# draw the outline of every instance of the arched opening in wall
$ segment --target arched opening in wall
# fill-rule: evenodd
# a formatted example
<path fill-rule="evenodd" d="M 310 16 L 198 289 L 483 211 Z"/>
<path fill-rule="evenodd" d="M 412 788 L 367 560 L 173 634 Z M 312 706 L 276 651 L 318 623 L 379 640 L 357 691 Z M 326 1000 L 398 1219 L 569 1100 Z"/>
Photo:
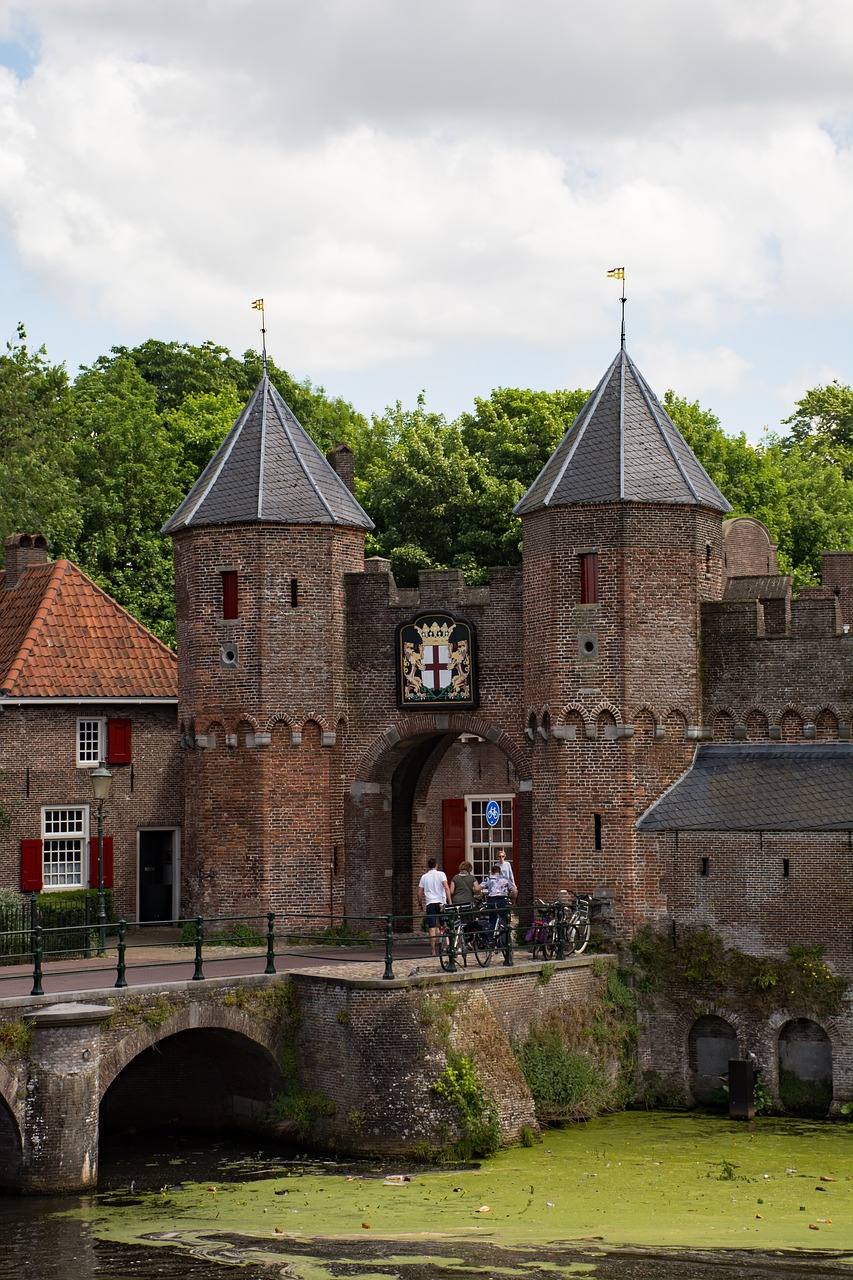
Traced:
<path fill-rule="evenodd" d="M 597 718 L 596 725 L 596 734 L 597 738 L 611 741 L 615 740 L 617 727 L 616 720 L 612 713 L 608 711 L 602 711 Z"/>
<path fill-rule="evenodd" d="M 665 722 L 666 738 L 684 741 L 687 725 L 686 717 L 678 709 L 671 709 L 667 714 Z"/>
<path fill-rule="evenodd" d="M 164 1039 L 135 1057 L 109 1086 L 102 1099 L 100 1109 L 100 1142 L 107 1158 L 115 1158 L 115 1145 L 126 1143 L 128 1136 L 167 1130 L 178 1132 L 265 1132 L 269 1109 L 276 1096 L 284 1092 L 287 1083 L 277 1062 L 268 1050 L 241 1034 L 224 1029 L 199 1029 L 184 1031 Z"/>
<path fill-rule="evenodd" d="M 688 1037 L 688 1054 L 691 1093 L 696 1102 L 706 1106 L 727 1107 L 727 1097 L 724 1085 L 730 1059 L 739 1057 L 737 1034 L 732 1026 L 719 1016 L 705 1015 L 696 1020 L 690 1030 Z"/>
<path fill-rule="evenodd" d="M 713 737 L 715 741 L 732 741 L 734 737 L 734 720 L 730 713 L 724 711 L 719 713 L 714 717 L 713 724 Z"/>
<path fill-rule="evenodd" d="M 767 739 L 769 735 L 769 726 L 767 717 L 764 713 L 757 709 L 753 709 L 748 714 L 745 721 L 747 739 L 754 740 Z"/>
<path fill-rule="evenodd" d="M 634 738 L 645 741 L 652 741 L 654 737 L 655 721 L 653 713 L 649 709 L 643 708 L 636 713 L 633 718 L 634 726 Z"/>
<path fill-rule="evenodd" d="M 799 713 L 792 709 L 788 709 L 781 715 L 780 722 L 781 737 L 783 741 L 801 741 L 803 737 L 803 726 L 804 722 L 802 717 Z"/>
<path fill-rule="evenodd" d="M 835 714 L 829 709 L 824 708 L 818 715 L 815 720 L 816 732 L 816 738 L 820 740 L 834 740 L 838 738 L 838 720 Z"/>
<path fill-rule="evenodd" d="M 582 741 L 585 737 L 586 731 L 586 727 L 584 719 L 581 713 L 576 710 L 571 710 L 566 715 L 564 719 L 564 723 L 569 733 L 569 740 Z"/>
<path fill-rule="evenodd" d="M 785 1110 L 796 1114 L 813 1115 L 826 1115 L 833 1098 L 833 1076 L 831 1043 L 825 1030 L 814 1021 L 802 1018 L 790 1021 L 781 1029 L 778 1040 L 779 1094 Z"/>
<path fill-rule="evenodd" d="M 476 732 L 461 730 L 416 735 L 388 748 L 375 763 L 370 781 L 354 783 L 348 798 L 346 821 L 346 909 L 350 917 L 376 917 L 392 912 L 397 930 L 421 926 L 417 908 L 417 885 L 430 857 L 435 857 L 450 881 L 464 860 L 470 860 L 480 875 L 499 847 L 507 850 L 521 885 L 529 884 L 529 793 L 521 794 L 514 760 L 501 747 Z"/>
<path fill-rule="evenodd" d="M 0 1096 L 0 1192 L 20 1192 L 22 1169 L 22 1147 L 20 1135 L 16 1121 L 4 1099 Z"/>

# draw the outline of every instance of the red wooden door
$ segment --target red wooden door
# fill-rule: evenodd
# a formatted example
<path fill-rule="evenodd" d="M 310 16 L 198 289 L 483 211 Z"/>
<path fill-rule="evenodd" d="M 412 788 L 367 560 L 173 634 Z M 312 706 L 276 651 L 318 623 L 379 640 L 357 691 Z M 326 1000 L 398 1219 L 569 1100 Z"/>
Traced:
<path fill-rule="evenodd" d="M 442 800 L 443 822 L 443 869 L 449 882 L 456 875 L 465 856 L 465 825 L 464 802 L 463 798 L 451 798 Z"/>

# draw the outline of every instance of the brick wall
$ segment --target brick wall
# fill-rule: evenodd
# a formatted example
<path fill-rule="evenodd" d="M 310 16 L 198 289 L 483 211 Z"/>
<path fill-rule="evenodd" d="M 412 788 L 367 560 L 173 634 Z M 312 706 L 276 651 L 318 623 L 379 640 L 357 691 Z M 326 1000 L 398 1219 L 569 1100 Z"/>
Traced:
<path fill-rule="evenodd" d="M 7 706 L 0 717 L 0 752 L 4 761 L 16 761 L 0 771 L 0 804 L 10 820 L 0 832 L 0 882 L 16 887 L 20 885 L 20 842 L 26 838 L 40 838 L 42 806 L 89 806 L 91 835 L 96 836 L 96 814 L 89 769 L 76 767 L 77 718 L 117 717 L 132 720 L 132 764 L 110 766 L 113 777 L 111 794 L 104 811 L 104 834 L 114 839 L 114 902 L 117 913 L 136 918 L 138 866 L 137 839 L 139 828 L 182 826 L 182 755 L 179 751 L 175 707 L 165 706 L 150 708 L 104 705 Z"/>

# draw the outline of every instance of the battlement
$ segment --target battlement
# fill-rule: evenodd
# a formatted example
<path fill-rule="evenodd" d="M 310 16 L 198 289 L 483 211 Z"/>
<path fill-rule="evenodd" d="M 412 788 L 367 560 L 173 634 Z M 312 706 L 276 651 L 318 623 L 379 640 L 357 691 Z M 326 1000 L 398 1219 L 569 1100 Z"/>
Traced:
<path fill-rule="evenodd" d="M 778 644 L 779 640 L 826 640 L 846 636 L 839 600 L 831 591 L 819 587 L 804 589 L 798 598 L 774 597 L 743 599 L 725 599 L 719 602 L 708 602 L 702 604 L 702 628 L 703 644 L 709 645 L 734 641 L 765 640 Z"/>
<path fill-rule="evenodd" d="M 364 573 L 348 573 L 345 578 L 349 664 L 363 671 L 365 664 L 389 668 L 393 662 L 395 628 L 423 611 L 449 611 L 477 627 L 482 657 L 484 644 L 486 659 L 521 665 L 522 656 L 522 583 L 520 567 L 498 567 L 491 570 L 488 585 L 468 585 L 462 570 L 420 570 L 418 588 L 397 588 L 389 561 L 377 557 L 367 559 Z"/>

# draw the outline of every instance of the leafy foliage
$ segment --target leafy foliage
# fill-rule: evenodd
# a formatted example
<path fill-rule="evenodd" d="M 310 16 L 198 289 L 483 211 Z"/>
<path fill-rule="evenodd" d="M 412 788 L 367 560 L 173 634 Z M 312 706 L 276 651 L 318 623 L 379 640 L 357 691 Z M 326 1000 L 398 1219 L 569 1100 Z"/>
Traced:
<path fill-rule="evenodd" d="M 149 340 L 134 347 L 115 347 L 70 381 L 64 367 L 51 364 L 44 349 L 31 350 L 22 325 L 0 359 L 0 483 L 4 497 L 0 537 L 16 531 L 45 532 L 53 555 L 70 557 L 165 642 L 175 642 L 172 549 L 159 530 L 209 461 L 261 377 L 261 356 L 251 350 L 238 357 L 210 340 L 199 345 Z M 487 580 L 489 567 L 519 564 L 522 528 L 511 512 L 581 408 L 588 394 L 582 390 L 548 392 L 501 387 L 452 422 L 428 410 L 423 394 L 413 410 L 398 404 L 369 421 L 350 404 L 268 362 L 270 378 L 323 452 L 343 441 L 355 451 L 357 497 L 377 524 L 366 552 L 389 557 L 399 586 L 414 586 L 420 569 L 459 568 L 473 584 Z M 663 403 L 694 451 L 738 513 L 764 520 L 779 545 L 780 566 L 805 584 L 818 579 L 821 551 L 853 546 L 853 390 L 836 382 L 806 391 L 787 420 L 790 435 L 768 434 L 759 446 L 725 432 L 714 412 L 668 391 Z"/>
<path fill-rule="evenodd" d="M 727 946 L 721 936 L 706 928 L 681 931 L 675 948 L 669 935 L 658 933 L 650 925 L 634 935 L 630 947 L 637 969 L 636 989 L 648 998 L 658 991 L 674 1000 L 694 1001 L 698 996 L 720 1008 L 742 1009 L 746 1007 L 765 1015 L 776 1009 L 833 1016 L 841 1011 L 848 985 L 844 977 L 834 974 L 822 957 L 822 947 L 813 945 L 792 946 L 785 957 L 753 956 Z"/>
<path fill-rule="evenodd" d="M 488 1155 L 497 1150 L 500 1142 L 500 1134 L 497 1110 L 492 1100 L 486 1096 L 477 1076 L 473 1060 L 466 1056 L 458 1056 L 450 1059 L 445 1070 L 432 1087 L 434 1092 L 451 1104 L 457 1112 L 462 1132 L 454 1147 L 453 1155 L 460 1159 L 471 1159 Z"/>

